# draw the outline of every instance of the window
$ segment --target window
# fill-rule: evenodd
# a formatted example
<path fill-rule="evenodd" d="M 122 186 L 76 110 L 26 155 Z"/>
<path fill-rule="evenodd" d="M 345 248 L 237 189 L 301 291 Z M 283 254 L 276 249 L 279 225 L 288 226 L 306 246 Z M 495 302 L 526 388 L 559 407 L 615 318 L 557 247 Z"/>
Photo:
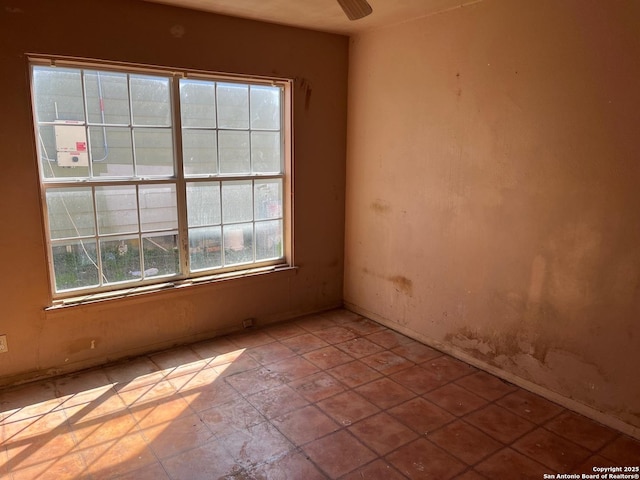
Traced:
<path fill-rule="evenodd" d="M 290 146 L 288 116 L 289 81 L 237 78 L 129 67 L 98 66 L 33 60 L 31 65 L 32 97 L 52 286 L 55 298 L 168 282 L 286 264 L 290 256 L 289 230 Z"/>

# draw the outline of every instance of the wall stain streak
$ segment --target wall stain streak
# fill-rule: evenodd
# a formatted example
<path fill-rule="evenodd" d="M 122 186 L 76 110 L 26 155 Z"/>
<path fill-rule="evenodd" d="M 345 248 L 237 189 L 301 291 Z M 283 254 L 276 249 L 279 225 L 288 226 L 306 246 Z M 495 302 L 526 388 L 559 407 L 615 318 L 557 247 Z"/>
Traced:
<path fill-rule="evenodd" d="M 397 275 L 386 277 L 380 274 L 371 271 L 367 268 L 363 266 L 362 272 L 368 275 L 378 278 L 384 279 L 390 281 L 394 285 L 394 289 L 399 293 L 403 293 L 409 297 L 413 297 L 413 281 L 406 277 L 401 275 Z"/>
<path fill-rule="evenodd" d="M 309 111 L 312 94 L 312 88 L 308 80 L 304 78 L 300 78 L 299 81 L 300 88 L 305 91 L 304 92 L 305 98 L 304 103 L 304 107 L 305 111 Z"/>

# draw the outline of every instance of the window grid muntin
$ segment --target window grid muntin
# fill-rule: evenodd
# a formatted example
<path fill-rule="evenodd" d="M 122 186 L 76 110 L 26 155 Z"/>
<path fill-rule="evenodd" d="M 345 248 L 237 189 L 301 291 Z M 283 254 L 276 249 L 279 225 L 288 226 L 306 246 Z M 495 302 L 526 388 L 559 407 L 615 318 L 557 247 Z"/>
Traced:
<path fill-rule="evenodd" d="M 85 181 L 92 181 L 97 178 L 116 178 L 120 181 L 133 180 L 141 178 L 175 178 L 177 173 L 176 162 L 177 154 L 172 136 L 172 157 L 173 171 L 170 175 L 164 174 L 139 174 L 138 149 L 135 138 L 136 130 L 140 133 L 153 129 L 175 131 L 176 125 L 171 110 L 176 99 L 171 97 L 173 78 L 169 76 L 162 76 L 158 74 L 146 75 L 120 71 L 126 75 L 128 103 L 128 124 L 113 123 L 89 122 L 88 103 L 86 88 L 85 71 L 102 72 L 94 67 L 64 67 L 63 70 L 69 70 L 78 69 L 80 76 L 80 88 L 82 97 L 83 119 L 69 121 L 78 122 L 83 126 L 87 143 L 87 153 L 89 158 L 87 175 L 63 177 L 68 180 Z M 92 136 L 90 132 L 90 127 L 109 128 L 127 128 L 129 131 L 132 159 L 133 176 L 98 176 L 94 175 L 94 166 L 95 160 L 92 153 Z M 168 81 L 168 99 L 170 109 L 169 124 L 153 124 L 135 123 L 133 97 L 131 93 L 131 76 L 143 78 L 162 78 Z M 49 121 L 39 121 L 37 109 L 34 115 L 37 131 L 41 178 L 41 182 L 54 182 L 62 177 L 52 176 L 48 177 L 44 175 L 43 158 L 42 150 L 46 150 L 41 139 L 40 128 L 47 126 L 65 128 L 70 124 L 61 124 L 59 120 Z M 44 157 L 54 173 L 53 167 L 50 162 L 54 161 L 47 151 Z M 45 70 L 48 66 L 32 63 L 32 71 L 36 69 Z M 48 67 L 53 71 L 53 67 Z"/>
<path fill-rule="evenodd" d="M 213 177 L 250 176 L 264 176 L 279 175 L 284 177 L 284 162 L 285 158 L 284 149 L 284 129 L 282 124 L 284 117 L 283 113 L 284 105 L 284 88 L 280 85 L 259 83 L 251 84 L 247 83 L 214 80 L 210 80 L 214 87 L 215 95 L 214 101 L 215 127 L 195 126 L 181 126 L 182 131 L 191 130 L 216 131 L 217 160 L 216 164 L 217 170 L 214 174 L 205 175 L 207 174 L 199 175 L 185 174 L 184 176 L 189 179 L 207 176 Z M 248 117 L 248 126 L 245 128 L 238 127 L 234 128 L 220 126 L 218 103 L 218 86 L 220 83 L 225 84 L 231 84 L 236 83 L 243 86 L 247 85 Z M 221 173 L 220 147 L 219 132 L 249 132 L 248 149 L 248 154 L 250 166 L 248 173 Z M 279 94 L 279 128 L 270 129 L 266 128 L 254 128 L 251 126 L 252 122 L 252 112 L 253 104 L 251 100 L 251 96 L 252 88 L 260 88 L 271 87 L 278 88 Z M 278 170 L 277 172 L 257 172 L 254 167 L 252 151 L 253 146 L 251 132 L 279 133 L 279 148 L 280 152 Z M 192 80 L 206 82 L 206 80 L 189 78 L 185 81 Z"/>
<path fill-rule="evenodd" d="M 256 229 L 258 224 L 264 224 L 277 221 L 281 222 L 281 227 L 279 233 L 282 242 L 284 238 L 284 192 L 285 186 L 283 177 L 276 175 L 271 175 L 267 176 L 253 177 L 240 176 L 225 178 L 216 177 L 214 178 L 196 178 L 187 180 L 187 185 L 192 184 L 217 184 L 218 202 L 219 211 L 217 217 L 220 221 L 214 222 L 192 224 L 188 224 L 189 231 L 207 228 L 220 227 L 221 231 L 221 266 L 211 268 L 210 271 L 224 268 L 228 266 L 235 266 L 239 263 L 227 263 L 225 258 L 226 252 L 224 236 L 225 227 L 234 226 L 241 226 L 251 223 L 252 227 L 252 262 L 244 262 L 241 264 L 250 263 L 258 263 L 262 261 L 257 259 L 257 234 Z M 250 181 L 251 211 L 251 220 L 225 221 L 223 211 L 224 206 L 223 187 L 224 183 L 230 183 L 237 181 Z M 258 218 L 256 214 L 257 205 L 255 195 L 256 182 L 262 182 L 266 180 L 279 180 L 279 198 L 281 202 L 279 215 L 262 218 Z M 272 259 L 283 258 L 285 252 L 281 247 L 281 255 Z M 192 269 L 191 272 L 200 272 L 202 269 Z M 264 260 L 266 261 L 271 260 L 271 258 Z"/>
<path fill-rule="evenodd" d="M 44 163 L 51 163 L 47 160 L 43 161 L 41 157 L 47 157 L 39 138 L 37 139 L 38 147 L 39 166 L 44 197 L 46 190 L 59 186 L 70 187 L 84 185 L 101 185 L 114 182 L 139 185 L 148 181 L 152 183 L 175 182 L 177 186 L 177 213 L 179 221 L 177 240 L 179 255 L 186 260 L 178 262 L 183 268 L 182 278 L 195 278 L 212 274 L 227 274 L 236 271 L 242 274 L 244 264 L 233 264 L 232 268 L 223 267 L 214 271 L 208 270 L 188 273 L 189 253 L 189 245 L 186 222 L 181 221 L 181 217 L 186 217 L 185 178 L 182 162 L 182 130 L 180 122 L 180 101 L 177 78 L 186 78 L 187 74 L 177 74 L 158 69 L 125 65 L 119 66 L 100 65 L 71 61 L 68 68 L 72 69 L 87 70 L 106 72 L 125 73 L 129 80 L 131 75 L 138 72 L 147 73 L 151 71 L 156 77 L 161 71 L 169 81 L 169 107 L 173 114 L 172 125 L 166 128 L 173 131 L 173 150 L 174 176 L 142 177 L 115 177 L 93 176 L 93 171 L 91 176 L 52 178 L 46 177 Z M 292 151 L 285 144 L 285 137 L 289 138 L 290 133 L 285 136 L 285 129 L 291 129 L 289 114 L 285 113 L 285 107 L 290 109 L 290 99 L 284 98 L 285 86 L 291 82 L 284 80 L 258 79 L 248 76 L 246 80 L 214 74 L 196 72 L 195 74 L 189 74 L 189 78 L 248 85 L 249 108 L 251 108 L 250 94 L 252 86 L 279 86 L 279 134 L 280 140 L 279 173 L 256 173 L 252 167 L 250 173 L 238 175 L 219 174 L 220 166 L 218 161 L 216 175 L 208 175 L 203 177 L 189 176 L 189 181 L 205 180 L 214 178 L 220 180 L 276 178 L 280 179 L 282 187 L 281 205 L 280 254 L 278 258 L 256 261 L 256 223 L 262 222 L 254 218 L 251 222 L 253 261 L 246 263 L 250 266 L 249 271 L 265 266 L 281 264 L 290 254 L 290 238 L 284 235 L 290 235 L 290 220 L 285 214 L 289 215 L 292 207 L 288 205 L 288 195 L 284 190 L 290 188 L 291 180 L 287 177 L 289 167 L 285 167 L 285 160 Z M 89 122 L 86 107 L 87 98 L 83 81 L 83 101 L 85 120 L 83 124 L 89 142 L 88 126 L 108 127 L 109 126 L 120 127 L 124 124 L 107 122 L 101 123 Z M 84 288 L 69 290 L 53 291 L 54 298 L 68 296 L 77 290 L 91 294 L 113 290 L 113 284 L 106 289 Z M 144 254 L 143 244 L 146 232 L 138 232 L 137 236 L 140 242 L 140 254 L 142 263 Z M 54 65 L 54 61 L 31 60 L 33 67 Z M 56 285 L 51 255 L 49 259 L 52 285 Z M 56 122 L 36 122 L 36 136 L 40 127 L 47 124 L 52 125 Z M 102 257 L 96 248 L 97 262 L 102 262 Z M 106 238 L 112 235 L 103 235 L 95 240 L 99 249 L 99 238 Z M 159 282 L 155 279 L 141 284 L 152 284 Z M 135 126 L 130 123 L 128 127 L 132 133 Z M 130 104 L 128 116 L 134 115 Z M 135 147 L 132 140 L 132 155 L 135 155 Z M 173 88 L 171 88 L 171 73 L 174 77 Z M 139 125 L 143 127 L 158 127 L 155 125 Z M 249 153 L 249 161 L 253 164 L 251 153 Z M 249 125 L 251 128 L 251 115 L 249 115 Z M 48 235 L 48 220 L 45 226 Z M 130 80 L 126 86 L 130 90 Z M 251 138 L 249 138 L 249 148 L 251 148 Z M 129 103 L 132 97 L 129 92 Z M 57 242 L 49 241 L 50 245 Z M 90 160 L 91 168 L 94 163 Z M 58 62 L 61 66 L 64 62 Z M 31 98 L 35 98 L 34 92 Z M 95 200 L 95 194 L 91 197 Z"/>
<path fill-rule="evenodd" d="M 220 103 L 219 84 L 227 85 L 231 82 L 222 82 L 213 80 L 209 82 L 214 89 L 213 110 L 215 121 L 215 127 L 198 124 L 190 120 L 190 125 L 181 127 L 182 132 L 195 130 L 210 132 L 215 135 L 216 147 L 215 172 L 208 174 L 184 174 L 187 185 L 199 182 L 209 182 L 215 179 L 218 183 L 218 203 L 220 222 L 204 225 L 200 224 L 196 226 L 188 225 L 189 234 L 195 230 L 207 228 L 219 228 L 220 236 L 220 267 L 212 267 L 222 269 L 230 265 L 240 265 L 236 263 L 227 263 L 227 244 L 225 232 L 233 225 L 242 226 L 251 223 L 251 260 L 243 263 L 249 264 L 261 262 L 257 258 L 257 231 L 256 224 L 269 221 L 278 220 L 282 223 L 279 233 L 280 238 L 284 239 L 284 205 L 281 205 L 281 213 L 279 218 L 272 218 L 261 220 L 256 219 L 255 211 L 256 207 L 254 195 L 255 189 L 255 181 L 259 179 L 281 179 L 281 203 L 285 201 L 283 192 L 284 186 L 284 133 L 282 125 L 284 103 L 283 98 L 283 87 L 278 88 L 278 100 L 279 106 L 278 119 L 279 129 L 252 128 L 252 113 L 253 105 L 251 93 L 255 85 L 239 83 L 239 86 L 246 86 L 247 116 L 247 127 L 226 127 L 220 125 Z M 248 132 L 248 149 L 247 153 L 249 164 L 248 173 L 223 173 L 222 145 L 220 139 L 219 132 Z M 223 213 L 225 205 L 223 199 L 224 184 L 239 180 L 250 180 L 251 212 L 252 216 L 251 220 L 233 221 L 225 221 Z M 267 173 L 257 172 L 254 166 L 252 132 L 266 132 L 279 134 L 279 144 L 280 152 L 277 173 Z M 191 273 L 201 271 L 201 269 L 189 267 Z M 281 259 L 284 255 L 284 251 L 281 247 Z M 189 248 L 192 248 L 190 235 Z M 205 80 L 197 80 L 207 84 Z M 184 86 L 188 85 L 185 80 Z M 185 119 L 181 117 L 181 122 Z"/>

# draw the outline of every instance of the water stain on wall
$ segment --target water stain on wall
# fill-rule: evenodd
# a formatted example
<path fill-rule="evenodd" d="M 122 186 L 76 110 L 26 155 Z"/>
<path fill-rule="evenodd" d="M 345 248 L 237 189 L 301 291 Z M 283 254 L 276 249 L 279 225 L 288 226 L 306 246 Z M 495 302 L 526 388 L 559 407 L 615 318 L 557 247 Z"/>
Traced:
<path fill-rule="evenodd" d="M 532 262 L 531 273 L 528 295 L 528 301 L 531 303 L 540 301 L 542 297 L 545 281 L 547 269 L 547 263 L 545 259 L 542 255 L 537 255 Z"/>
<path fill-rule="evenodd" d="M 410 297 L 413 295 L 413 284 L 412 280 L 408 279 L 408 278 L 401 275 L 396 275 L 394 276 L 388 277 L 388 280 L 392 282 L 397 292 L 401 292 Z"/>
<path fill-rule="evenodd" d="M 386 214 L 390 212 L 391 208 L 391 207 L 389 203 L 385 201 L 380 199 L 377 199 L 371 203 L 370 207 L 375 213 L 380 214 Z"/>
<path fill-rule="evenodd" d="M 304 107 L 305 111 L 309 111 L 312 94 L 312 88 L 310 82 L 305 78 L 298 78 L 297 81 L 300 87 L 304 92 L 305 99 L 304 102 Z"/>
<path fill-rule="evenodd" d="M 374 277 L 382 279 L 387 280 L 392 283 L 394 288 L 396 292 L 401 293 L 409 297 L 413 297 L 413 281 L 410 279 L 402 275 L 385 276 L 374 272 L 363 266 L 362 270 L 364 274 L 370 275 Z"/>
<path fill-rule="evenodd" d="M 481 333 L 465 326 L 461 328 L 456 332 L 445 335 L 445 341 L 461 348 L 476 357 L 495 366 L 497 357 L 504 357 L 511 359 L 523 354 L 533 357 L 541 364 L 545 364 L 548 353 L 552 344 L 548 339 L 538 335 L 529 338 L 522 334 L 502 330 L 491 334 Z"/>
<path fill-rule="evenodd" d="M 339 266 L 340 262 L 341 261 L 337 258 L 335 258 L 328 263 L 328 267 L 335 267 Z"/>

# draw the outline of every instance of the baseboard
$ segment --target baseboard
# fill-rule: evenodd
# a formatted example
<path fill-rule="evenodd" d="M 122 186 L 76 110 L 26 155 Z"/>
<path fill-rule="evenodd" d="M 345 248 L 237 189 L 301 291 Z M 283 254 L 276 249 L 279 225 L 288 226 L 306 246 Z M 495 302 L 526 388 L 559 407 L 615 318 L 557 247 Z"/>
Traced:
<path fill-rule="evenodd" d="M 114 363 L 117 363 L 141 356 L 149 355 L 182 345 L 187 345 L 231 334 L 240 333 L 244 331 L 241 326 L 237 325 L 204 331 L 155 343 L 151 343 L 138 347 L 117 351 L 104 356 L 76 361 L 49 367 L 44 369 L 28 371 L 0 377 L 0 389 L 14 387 L 25 384 L 90 370 Z M 279 323 L 289 321 L 302 316 L 322 313 L 334 309 L 343 307 L 342 302 L 325 305 L 319 309 L 282 312 L 265 318 L 257 318 L 256 329 Z"/>
<path fill-rule="evenodd" d="M 344 308 L 373 320 L 387 327 L 471 365 L 531 392 L 545 398 L 570 410 L 585 416 L 601 424 L 640 440 L 640 428 L 631 425 L 611 415 L 600 411 L 571 398 L 566 397 L 539 385 L 477 359 L 451 345 L 435 341 L 428 337 L 396 323 L 391 320 L 352 303 L 345 301 Z"/>

